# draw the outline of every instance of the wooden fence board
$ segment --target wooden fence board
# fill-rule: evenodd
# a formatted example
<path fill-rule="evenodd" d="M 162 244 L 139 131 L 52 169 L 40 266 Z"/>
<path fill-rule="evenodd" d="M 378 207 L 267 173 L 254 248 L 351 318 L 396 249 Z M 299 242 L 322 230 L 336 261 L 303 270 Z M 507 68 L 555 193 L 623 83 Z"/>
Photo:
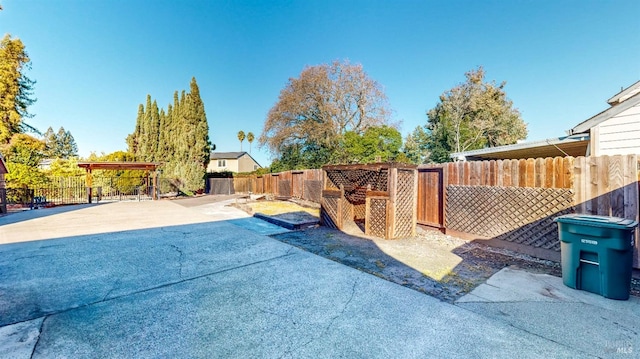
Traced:
<path fill-rule="evenodd" d="M 544 187 L 547 188 L 555 188 L 554 181 L 555 178 L 554 173 L 554 159 L 550 157 L 544 159 Z"/>

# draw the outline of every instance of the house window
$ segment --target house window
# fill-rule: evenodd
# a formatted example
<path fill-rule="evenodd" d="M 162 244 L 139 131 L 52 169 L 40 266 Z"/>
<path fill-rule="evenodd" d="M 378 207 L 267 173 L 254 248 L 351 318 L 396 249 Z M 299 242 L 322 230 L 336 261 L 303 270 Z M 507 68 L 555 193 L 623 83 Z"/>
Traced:
<path fill-rule="evenodd" d="M 258 165 L 254 165 L 254 170 L 257 170 L 258 169 Z"/>
<path fill-rule="evenodd" d="M 218 160 L 218 167 L 226 167 L 226 160 Z"/>

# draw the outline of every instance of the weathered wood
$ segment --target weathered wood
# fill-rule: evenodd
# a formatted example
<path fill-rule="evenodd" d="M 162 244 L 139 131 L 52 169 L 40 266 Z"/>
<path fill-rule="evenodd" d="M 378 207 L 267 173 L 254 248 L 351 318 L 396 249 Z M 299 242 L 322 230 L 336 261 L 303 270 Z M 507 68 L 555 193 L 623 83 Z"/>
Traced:
<path fill-rule="evenodd" d="M 598 179 L 597 206 L 597 215 L 610 216 L 611 214 L 611 198 L 609 180 L 609 157 L 607 156 L 596 157 L 596 167 L 592 172 L 596 172 L 596 176 Z"/>
<path fill-rule="evenodd" d="M 563 183 L 563 188 L 573 188 L 575 180 L 573 170 L 575 158 L 571 157 L 565 157 L 562 159 Z"/>
<path fill-rule="evenodd" d="M 563 158 L 561 157 L 556 157 L 553 159 L 554 165 L 553 171 L 554 181 L 554 188 L 567 188 L 564 184 L 563 182 L 564 178 Z"/>
<path fill-rule="evenodd" d="M 496 186 L 497 184 L 497 165 L 495 160 L 491 160 L 490 162 L 489 160 L 489 178 L 488 185 L 491 186 Z"/>
<path fill-rule="evenodd" d="M 623 158 L 624 168 L 624 218 L 638 220 L 638 197 L 637 166 L 637 155 L 630 155 Z"/>
<path fill-rule="evenodd" d="M 609 159 L 609 171 L 611 195 L 611 215 L 617 217 L 624 217 L 624 188 L 625 184 L 624 163 L 621 156 L 611 156 Z"/>
<path fill-rule="evenodd" d="M 471 185 L 471 163 L 469 162 L 464 162 L 463 165 L 463 176 L 462 180 L 461 185 Z"/>
<path fill-rule="evenodd" d="M 495 169 L 496 167 L 495 176 L 496 181 L 495 185 L 499 187 L 503 187 L 504 181 L 504 170 L 503 161 L 501 160 L 497 160 L 496 162 Z"/>
<path fill-rule="evenodd" d="M 517 187 L 526 187 L 527 179 L 527 163 L 526 159 L 522 159 L 518 161 L 518 183 Z"/>
<path fill-rule="evenodd" d="M 545 186 L 545 178 L 546 172 L 544 167 L 545 165 L 545 159 L 543 158 L 538 158 L 536 159 L 535 160 L 535 174 L 534 187 L 539 188 L 544 188 Z"/>
<path fill-rule="evenodd" d="M 526 187 L 535 187 L 535 159 L 530 158 L 526 160 L 527 175 L 526 178 Z"/>
<path fill-rule="evenodd" d="M 544 159 L 544 173 L 545 171 L 544 178 L 544 188 L 554 188 L 554 178 L 555 180 L 554 171 L 554 162 L 553 158 L 549 157 L 548 157 Z"/>
<path fill-rule="evenodd" d="M 574 188 L 576 209 L 578 213 L 587 214 L 585 200 L 586 202 L 585 185 L 586 187 L 585 166 L 586 161 L 584 157 L 579 157 L 574 160 L 574 172 L 575 180 L 573 190 Z"/>
<path fill-rule="evenodd" d="M 503 186 L 505 187 L 509 187 L 513 185 L 512 178 L 512 165 L 513 161 L 511 160 L 505 160 L 502 162 L 503 170 Z"/>

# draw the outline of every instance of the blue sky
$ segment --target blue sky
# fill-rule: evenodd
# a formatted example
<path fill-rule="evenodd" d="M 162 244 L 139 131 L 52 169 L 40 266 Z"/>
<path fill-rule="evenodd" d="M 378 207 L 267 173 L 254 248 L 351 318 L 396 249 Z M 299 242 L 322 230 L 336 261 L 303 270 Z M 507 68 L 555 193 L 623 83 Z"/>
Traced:
<path fill-rule="evenodd" d="M 440 94 L 463 81 L 465 72 L 483 65 L 488 80 L 507 81 L 506 92 L 529 125 L 529 141 L 562 136 L 564 131 L 607 108 L 606 99 L 640 79 L 640 0 L 602 1 L 518 0 L 486 1 L 367 1 L 331 0 L 268 1 L 0 0 L 0 34 L 8 33 L 23 40 L 33 64 L 27 75 L 37 81 L 35 92 L 38 102 L 30 109 L 35 116 L 27 122 L 44 132 L 50 125 L 56 130 L 62 125 L 74 135 L 81 156 L 126 149 L 125 137 L 134 130 L 137 108 L 150 93 L 164 109 L 171 102 L 174 90 L 188 90 L 190 79 L 195 75 L 206 109 L 211 139 L 220 151 L 239 151 L 238 130 L 261 134 L 265 117 L 290 77 L 297 77 L 305 66 L 347 59 L 362 64 L 368 75 L 383 86 L 394 111 L 394 121 L 401 121 L 403 136 L 427 122 L 426 111 L 435 105 Z M 272 157 L 253 143 L 252 154 L 261 165 L 268 165 Z M 242 149 L 249 150 L 246 140 Z"/>

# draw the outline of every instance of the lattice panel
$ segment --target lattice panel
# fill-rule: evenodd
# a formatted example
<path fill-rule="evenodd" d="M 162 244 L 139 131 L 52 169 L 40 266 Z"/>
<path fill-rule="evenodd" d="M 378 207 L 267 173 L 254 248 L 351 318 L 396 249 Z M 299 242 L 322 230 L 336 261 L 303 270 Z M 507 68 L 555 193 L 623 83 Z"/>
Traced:
<path fill-rule="evenodd" d="M 365 220 L 366 214 L 366 204 L 364 203 L 362 204 L 354 205 L 353 208 L 354 208 L 353 215 L 355 220 Z"/>
<path fill-rule="evenodd" d="M 364 204 L 366 199 L 366 188 L 356 188 L 356 189 L 349 191 L 345 190 L 345 194 L 344 195 L 345 197 L 350 203 L 355 204 Z"/>
<path fill-rule="evenodd" d="M 322 216 L 322 220 L 325 225 L 333 228 L 337 228 L 337 210 L 339 198 L 325 197 L 323 200 L 321 208 Z"/>
<path fill-rule="evenodd" d="M 342 203 L 342 222 L 341 222 L 343 225 L 350 222 L 351 221 L 353 221 L 352 212 L 353 214 L 353 205 L 348 202 L 343 200 Z"/>
<path fill-rule="evenodd" d="M 378 171 L 363 169 L 351 169 L 349 170 L 330 170 L 326 171 L 329 182 L 327 185 L 327 189 L 334 188 L 339 188 L 340 185 L 344 185 L 347 188 L 361 188 L 366 189 L 367 185 L 371 185 L 372 190 L 381 191 L 388 191 L 388 169 L 382 169 Z"/>
<path fill-rule="evenodd" d="M 375 199 L 371 198 L 370 201 L 370 216 L 367 220 L 367 225 L 369 229 L 369 234 L 377 237 L 386 238 L 386 212 L 387 200 L 383 199 Z"/>
<path fill-rule="evenodd" d="M 553 220 L 557 216 L 573 212 L 573 192 L 569 189 L 532 188 L 499 187 L 477 186 L 447 186 L 446 227 L 455 230 L 537 247 L 559 251 L 560 247 L 557 231 L 557 227 Z"/>
<path fill-rule="evenodd" d="M 416 224 L 413 217 L 415 202 L 414 194 L 415 184 L 415 179 L 416 171 L 398 170 L 398 174 L 395 215 L 395 237 L 403 237 L 410 236 L 413 234 Z"/>

